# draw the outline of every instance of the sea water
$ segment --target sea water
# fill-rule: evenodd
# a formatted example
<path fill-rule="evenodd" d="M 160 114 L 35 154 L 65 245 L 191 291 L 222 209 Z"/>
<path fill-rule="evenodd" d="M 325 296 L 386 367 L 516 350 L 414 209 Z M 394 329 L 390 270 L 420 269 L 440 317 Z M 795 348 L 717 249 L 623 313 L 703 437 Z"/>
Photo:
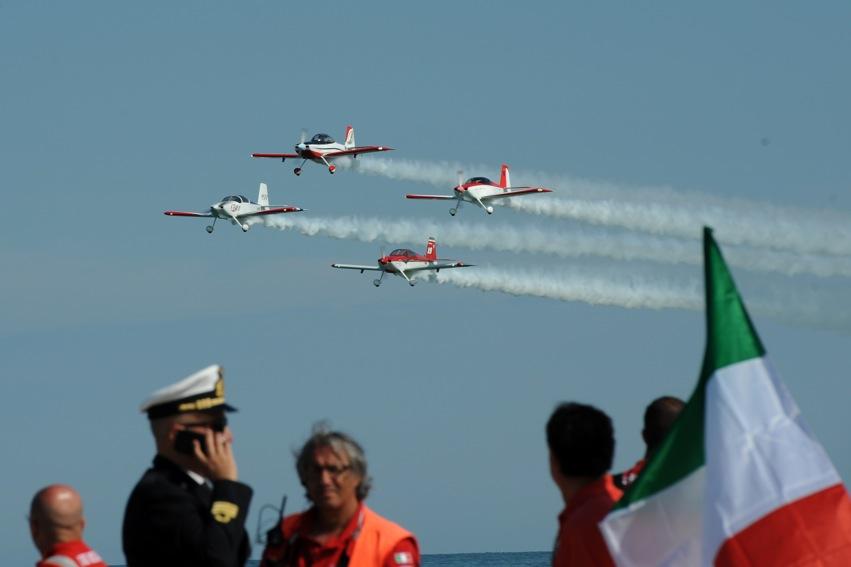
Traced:
<path fill-rule="evenodd" d="M 549 567 L 551 563 L 551 552 L 517 552 L 513 553 L 475 553 L 422 555 L 422 567 L 459 567 L 463 566 L 480 567 Z"/>
<path fill-rule="evenodd" d="M 422 556 L 422 567 L 549 567 L 551 563 L 551 552 L 514 552 L 512 553 L 471 553 L 449 554 L 434 554 Z M 259 561 L 247 561 L 247 567 L 259 567 Z"/>

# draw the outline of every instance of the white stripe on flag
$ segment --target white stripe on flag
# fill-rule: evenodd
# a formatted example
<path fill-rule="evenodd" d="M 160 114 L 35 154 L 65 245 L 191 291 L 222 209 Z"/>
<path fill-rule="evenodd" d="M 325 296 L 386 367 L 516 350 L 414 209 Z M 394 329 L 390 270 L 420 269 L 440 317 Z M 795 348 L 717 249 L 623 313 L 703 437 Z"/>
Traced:
<path fill-rule="evenodd" d="M 610 514 L 600 524 L 600 528 L 607 542 L 611 555 L 618 566 L 673 565 L 696 565 L 700 563 L 702 525 L 702 499 L 705 483 L 705 467 L 701 467 L 683 479 L 645 499 L 634 503 L 629 507 Z"/>
<path fill-rule="evenodd" d="M 717 371 L 707 382 L 705 421 L 706 451 L 706 505 L 704 509 L 704 551 L 703 564 L 711 564 L 724 541 L 764 516 L 790 502 L 842 482 L 824 450 L 803 422 L 796 404 L 765 358 L 757 358 L 731 365 Z"/>

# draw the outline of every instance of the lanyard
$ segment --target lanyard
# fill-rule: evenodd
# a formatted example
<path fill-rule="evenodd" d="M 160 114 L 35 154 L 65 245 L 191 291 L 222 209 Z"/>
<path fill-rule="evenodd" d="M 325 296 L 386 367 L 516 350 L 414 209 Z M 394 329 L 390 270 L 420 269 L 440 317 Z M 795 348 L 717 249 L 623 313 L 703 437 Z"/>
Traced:
<path fill-rule="evenodd" d="M 350 557 L 357 539 L 359 536 L 363 526 L 364 518 L 364 511 L 361 509 L 358 519 L 357 525 L 346 548 L 343 553 L 336 567 L 348 567 L 350 561 Z"/>

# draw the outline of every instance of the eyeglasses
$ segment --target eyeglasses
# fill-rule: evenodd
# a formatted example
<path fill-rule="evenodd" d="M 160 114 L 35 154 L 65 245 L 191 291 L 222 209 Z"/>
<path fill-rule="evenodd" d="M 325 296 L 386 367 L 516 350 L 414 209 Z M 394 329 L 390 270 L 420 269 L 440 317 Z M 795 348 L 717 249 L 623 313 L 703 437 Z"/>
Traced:
<path fill-rule="evenodd" d="M 211 422 L 195 423 L 182 423 L 182 425 L 187 428 L 193 427 L 204 428 L 209 428 L 216 432 L 223 433 L 226 427 L 227 427 L 228 421 L 226 417 L 221 417 Z"/>
<path fill-rule="evenodd" d="M 338 478 L 353 467 L 350 465 L 326 465 L 310 464 L 307 469 L 308 475 L 314 477 L 321 477 L 322 473 L 326 472 L 333 478 Z"/>

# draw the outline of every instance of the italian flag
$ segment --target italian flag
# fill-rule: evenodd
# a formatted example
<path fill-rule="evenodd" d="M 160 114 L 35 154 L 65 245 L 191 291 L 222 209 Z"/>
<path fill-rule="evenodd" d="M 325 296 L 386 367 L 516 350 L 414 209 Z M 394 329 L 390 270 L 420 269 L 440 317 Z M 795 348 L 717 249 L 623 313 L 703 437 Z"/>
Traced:
<path fill-rule="evenodd" d="M 704 228 L 704 243 L 707 337 L 705 354 L 698 385 L 665 441 L 633 485 L 600 525 L 612 557 L 618 565 L 788 565 L 851 566 L 851 500 L 838 474 L 824 450 L 803 421 L 799 409 L 770 364 L 710 229 Z"/>

